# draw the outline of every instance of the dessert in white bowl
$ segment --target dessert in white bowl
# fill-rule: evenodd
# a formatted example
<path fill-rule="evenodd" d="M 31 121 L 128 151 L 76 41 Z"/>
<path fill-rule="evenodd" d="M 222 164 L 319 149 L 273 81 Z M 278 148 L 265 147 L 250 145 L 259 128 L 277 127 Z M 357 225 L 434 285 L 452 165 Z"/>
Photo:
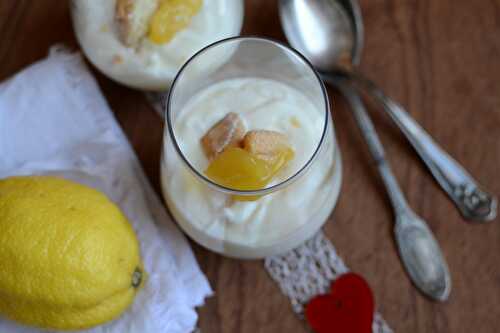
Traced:
<path fill-rule="evenodd" d="M 224 255 L 240 258 L 260 258 L 288 251 L 313 236 L 327 220 L 338 199 L 342 174 L 340 153 L 336 143 L 327 92 L 318 74 L 301 54 L 275 41 L 257 37 L 235 37 L 219 41 L 201 50 L 186 62 L 173 81 L 166 106 L 165 129 L 161 165 L 162 190 L 169 210 L 179 225 L 193 240 L 210 249 Z M 230 54 L 223 65 L 204 65 L 220 54 Z"/>
<path fill-rule="evenodd" d="M 200 49 L 218 40 L 240 34 L 243 18 L 243 0 L 238 0 L 72 0 L 72 14 L 75 32 L 78 40 L 89 60 L 101 71 L 114 80 L 131 87 L 148 90 L 165 90 L 169 87 L 177 72 L 185 62 Z M 214 66 L 221 64 L 231 55 L 227 54 L 213 59 Z"/>
<path fill-rule="evenodd" d="M 296 246 L 313 235 L 327 219 L 336 203 L 339 191 L 341 174 L 340 157 L 335 141 L 333 129 L 324 110 L 319 109 L 300 91 L 284 83 L 268 79 L 247 77 L 224 80 L 204 89 L 190 98 L 171 125 L 178 147 L 193 169 L 220 185 L 238 190 L 253 189 L 269 189 L 297 176 L 289 185 L 264 196 L 251 196 L 228 194 L 209 186 L 187 168 L 172 144 L 165 144 L 161 171 L 163 190 L 169 209 L 182 228 L 193 238 L 206 247 L 229 256 L 244 258 L 256 258 L 283 252 Z M 273 154 L 273 145 L 293 152 L 284 158 L 272 177 L 252 188 L 252 183 L 258 176 L 266 178 L 266 174 L 261 171 L 248 171 L 249 165 L 255 170 L 255 161 L 268 160 L 266 152 Z M 248 164 L 240 161 L 252 155 L 259 157 Z M 228 156 L 229 162 L 219 162 Z M 211 149 L 218 144 L 220 149 Z"/>

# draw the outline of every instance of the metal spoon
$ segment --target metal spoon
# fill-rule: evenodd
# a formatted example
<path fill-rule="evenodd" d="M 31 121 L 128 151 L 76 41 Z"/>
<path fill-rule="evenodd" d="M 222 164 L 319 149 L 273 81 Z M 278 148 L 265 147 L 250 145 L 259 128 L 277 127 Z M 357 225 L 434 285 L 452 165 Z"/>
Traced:
<path fill-rule="evenodd" d="M 363 27 L 360 11 L 356 0 L 280 0 L 279 4 L 281 21 L 286 35 L 291 45 L 303 52 L 321 72 L 324 79 L 328 78 L 343 77 L 349 80 L 359 89 L 363 89 L 379 102 L 404 134 L 430 170 L 437 181 L 452 199 L 465 219 L 476 222 L 484 222 L 493 220 L 497 213 L 497 199 L 479 188 L 477 183 L 464 168 L 440 147 L 423 128 L 405 112 L 403 107 L 384 94 L 382 90 L 374 83 L 355 70 L 354 65 L 358 65 L 363 41 Z"/>
<path fill-rule="evenodd" d="M 384 151 L 369 117 L 359 96 L 353 90 L 348 79 L 340 77 L 326 76 L 325 80 L 339 88 L 351 103 L 354 114 L 375 160 L 393 206 L 396 218 L 395 229 L 395 235 L 401 258 L 410 277 L 415 284 L 423 293 L 436 300 L 447 300 L 451 289 L 451 282 L 448 268 L 438 245 L 432 233 L 423 220 L 414 213 L 408 205 L 401 191 L 386 159 Z M 287 7 L 295 6 L 299 10 L 303 10 L 302 6 L 315 3 L 312 1 L 300 1 L 286 0 L 281 0 L 280 7 L 283 22 L 287 20 L 285 11 L 291 9 Z M 285 33 L 296 26 L 289 23 L 289 29 L 285 28 Z M 335 30 L 336 26 L 331 32 Z"/>
<path fill-rule="evenodd" d="M 401 258 L 407 271 L 415 285 L 425 294 L 435 300 L 443 301 L 448 298 L 451 288 L 450 274 L 445 260 L 437 243 L 431 231 L 423 220 L 417 216 L 409 206 L 392 172 L 389 164 L 385 157 L 385 153 L 377 134 L 360 97 L 353 89 L 347 80 L 340 78 L 329 82 L 333 84 L 340 90 L 350 103 L 356 119 L 372 154 L 389 196 L 395 213 L 395 224 L 394 231 Z"/>

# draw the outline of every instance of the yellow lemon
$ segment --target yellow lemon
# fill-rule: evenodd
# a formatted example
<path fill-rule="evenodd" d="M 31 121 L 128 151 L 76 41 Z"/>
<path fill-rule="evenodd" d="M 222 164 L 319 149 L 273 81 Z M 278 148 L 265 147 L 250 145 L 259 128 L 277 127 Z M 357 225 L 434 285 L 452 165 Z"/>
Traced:
<path fill-rule="evenodd" d="M 0 314 L 24 324 L 53 329 L 81 329 L 96 326 L 119 316 L 132 302 L 145 278 L 140 256 L 139 245 L 133 229 L 121 211 L 103 194 L 89 187 L 62 178 L 39 176 L 6 178 L 0 181 Z"/>

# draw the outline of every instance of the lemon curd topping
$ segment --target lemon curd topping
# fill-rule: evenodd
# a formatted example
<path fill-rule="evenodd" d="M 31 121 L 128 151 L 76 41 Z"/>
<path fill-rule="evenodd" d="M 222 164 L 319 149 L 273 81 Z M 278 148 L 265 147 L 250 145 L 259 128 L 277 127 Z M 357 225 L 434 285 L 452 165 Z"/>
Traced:
<path fill-rule="evenodd" d="M 186 28 L 190 23 L 192 19 L 200 10 L 203 4 L 203 0 L 162 0 L 160 3 L 158 8 L 151 18 L 148 37 L 153 43 L 160 44 L 168 43 L 178 32 Z"/>
<path fill-rule="evenodd" d="M 269 183 L 287 164 L 294 157 L 294 151 L 288 148 L 281 150 L 272 159 L 266 160 L 260 158 L 256 155 L 249 152 L 241 148 L 233 147 L 226 150 L 210 163 L 206 171 L 206 175 L 211 179 L 221 185 L 237 190 L 257 190 L 264 189 Z"/>

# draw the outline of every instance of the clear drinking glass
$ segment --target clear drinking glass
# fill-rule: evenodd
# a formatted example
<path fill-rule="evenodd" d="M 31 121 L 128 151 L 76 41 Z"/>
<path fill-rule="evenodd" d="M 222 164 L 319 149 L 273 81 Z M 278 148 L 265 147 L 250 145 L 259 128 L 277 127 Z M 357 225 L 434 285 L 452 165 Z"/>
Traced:
<path fill-rule="evenodd" d="M 228 256 L 243 258 L 259 258 L 288 251 L 314 235 L 326 221 L 337 201 L 341 180 L 341 157 L 336 143 L 328 98 L 324 85 L 310 63 L 298 52 L 273 40 L 257 37 L 236 37 L 219 41 L 199 51 L 182 67 L 172 84 L 166 108 L 166 118 L 161 166 L 162 189 L 168 208 L 182 229 L 195 241 L 212 250 Z M 273 182 L 258 190 L 238 190 L 218 184 L 204 175 L 209 161 L 202 153 L 200 141 L 205 132 L 227 112 L 235 112 L 245 119 L 248 130 L 278 130 L 287 136 L 295 150 L 295 157 Z M 251 198 L 260 197 L 254 201 L 242 201 L 237 198 Z"/>

